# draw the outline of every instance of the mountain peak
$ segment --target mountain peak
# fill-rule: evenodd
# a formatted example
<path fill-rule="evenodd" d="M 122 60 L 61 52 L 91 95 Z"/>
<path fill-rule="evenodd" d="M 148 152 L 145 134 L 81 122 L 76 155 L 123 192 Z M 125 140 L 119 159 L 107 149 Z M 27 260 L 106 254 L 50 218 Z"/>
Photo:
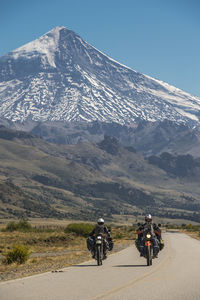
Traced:
<path fill-rule="evenodd" d="M 160 121 L 167 119 L 179 123 L 187 123 L 193 126 L 200 123 L 200 99 L 178 89 L 163 82 L 137 72 L 112 59 L 86 42 L 77 34 L 63 26 L 57 26 L 39 38 L 15 50 L 0 58 L 0 116 L 13 120 L 23 121 L 29 119 L 40 121 L 52 120 L 81 121 L 91 122 L 97 120 L 105 122 L 113 122 L 123 124 L 129 124 L 139 120 Z"/>
<path fill-rule="evenodd" d="M 56 68 L 55 59 L 55 55 L 59 50 L 59 45 L 62 39 L 61 36 L 65 36 L 64 37 L 65 44 L 71 34 L 74 38 L 77 35 L 72 31 L 63 26 L 57 26 L 43 35 L 37 39 L 22 46 L 12 51 L 8 54 L 11 57 L 16 60 L 20 58 L 24 58 L 27 59 L 35 57 L 42 57 L 42 64 L 47 67 L 49 66 L 55 68 Z"/>
<path fill-rule="evenodd" d="M 56 26 L 56 27 L 50 30 L 49 32 L 59 31 L 64 29 L 65 30 L 69 30 L 64 26 Z M 47 33 L 48 33 L 48 32 L 47 31 Z"/>
<path fill-rule="evenodd" d="M 65 29 L 68 30 L 64 27 L 55 27 L 55 28 L 43 35 L 39 38 L 22 46 L 11 52 L 9 54 L 16 60 L 19 58 L 29 58 L 35 56 L 42 55 L 44 64 L 48 64 L 53 67 L 55 68 L 56 66 L 54 60 L 55 52 L 57 51 L 58 47 L 59 39 L 61 30 Z"/>

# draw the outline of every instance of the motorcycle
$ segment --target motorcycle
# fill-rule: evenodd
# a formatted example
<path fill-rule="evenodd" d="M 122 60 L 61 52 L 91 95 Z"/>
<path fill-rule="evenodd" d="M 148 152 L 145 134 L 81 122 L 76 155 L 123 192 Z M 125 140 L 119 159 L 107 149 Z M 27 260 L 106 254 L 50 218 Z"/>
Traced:
<path fill-rule="evenodd" d="M 145 231 L 144 229 L 143 239 L 144 237 L 144 257 L 146 258 L 147 262 L 147 266 L 148 266 L 152 265 L 153 253 L 152 237 L 152 233 L 150 229 L 148 227 Z"/>
<path fill-rule="evenodd" d="M 157 256 L 158 252 L 162 250 L 164 247 L 164 242 L 162 238 L 161 237 L 161 230 L 155 229 L 151 223 L 146 223 L 144 228 L 137 230 L 138 237 L 135 241 L 135 245 L 139 252 L 140 252 L 140 256 L 142 256 L 146 258 L 147 262 L 147 266 L 153 265 L 152 264 L 152 258 L 153 260 Z M 155 251 L 155 255 L 154 256 L 154 251 L 157 247 L 157 251 Z M 158 227 L 161 227 L 161 224 L 158 224 Z M 139 224 L 138 222 L 138 226 L 141 226 L 140 222 Z"/>
<path fill-rule="evenodd" d="M 91 250 L 92 256 L 93 258 L 97 260 L 97 264 L 98 266 L 102 265 L 102 260 L 106 258 L 107 251 L 112 251 L 113 247 L 114 244 L 110 235 L 107 238 L 106 234 L 98 233 L 100 234 L 95 235 L 95 234 L 87 239 L 87 247 L 90 252 Z"/>
<path fill-rule="evenodd" d="M 147 266 L 153 265 L 152 264 L 152 259 L 155 258 L 153 254 L 153 246 L 154 248 L 153 240 L 157 238 L 156 237 L 153 229 L 152 224 L 147 224 L 145 228 L 144 227 L 143 237 L 143 241 L 144 247 L 143 256 L 146 258 L 147 262 Z M 159 247 L 159 242 L 157 239 L 158 245 Z"/>
<path fill-rule="evenodd" d="M 94 247 L 95 251 L 94 256 L 97 261 L 97 265 L 99 266 L 102 265 L 103 255 L 104 239 L 102 235 L 98 234 L 95 239 L 95 243 Z"/>

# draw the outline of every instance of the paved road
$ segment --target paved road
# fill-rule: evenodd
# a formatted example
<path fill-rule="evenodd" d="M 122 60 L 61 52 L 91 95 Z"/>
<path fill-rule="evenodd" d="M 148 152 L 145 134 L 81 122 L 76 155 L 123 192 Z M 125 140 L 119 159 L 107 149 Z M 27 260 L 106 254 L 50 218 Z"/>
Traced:
<path fill-rule="evenodd" d="M 200 242 L 185 235 L 177 232 L 175 233 L 167 233 L 164 235 L 166 246 L 160 254 L 158 259 L 153 260 L 153 265 L 147 268 L 144 258 L 140 258 L 138 252 L 134 247 L 130 247 L 116 254 L 112 255 L 105 261 L 103 266 L 97 267 L 93 261 L 61 270 L 64 272 L 51 273 L 47 273 L 26 278 L 0 283 L 0 300 L 27 300 L 31 299 L 48 300 L 97 300 L 101 299 L 118 300 L 145 300 L 149 299 L 156 300 L 200 300 Z"/>

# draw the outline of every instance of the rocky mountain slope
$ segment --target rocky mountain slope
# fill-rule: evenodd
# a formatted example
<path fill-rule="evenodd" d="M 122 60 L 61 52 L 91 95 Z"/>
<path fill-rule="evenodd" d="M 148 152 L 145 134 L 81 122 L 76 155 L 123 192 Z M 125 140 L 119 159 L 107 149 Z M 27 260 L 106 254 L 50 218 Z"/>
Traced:
<path fill-rule="evenodd" d="M 200 99 L 168 84 L 137 72 L 115 61 L 90 45 L 74 32 L 63 27 L 56 27 L 45 35 L 5 55 L 0 58 L 0 116 L 15 121 L 35 120 L 40 121 L 54 120 L 77 121 L 93 121 L 114 122 L 122 124 L 130 124 L 139 120 L 155 121 L 170 120 L 180 124 L 184 123 L 190 126 L 199 126 L 200 108 Z"/>
<path fill-rule="evenodd" d="M 145 156 L 157 155 L 166 152 L 173 154 L 190 154 L 196 157 L 200 157 L 200 131 L 198 128 L 192 129 L 183 124 L 177 124 L 171 121 L 166 120 L 159 122 L 140 121 L 130 125 L 124 125 L 117 123 L 108 123 L 96 121 L 92 122 L 79 122 L 49 121 L 44 122 L 28 121 L 22 123 L 20 122 L 14 122 L 0 118 L 0 124 L 8 128 L 18 130 L 22 130 L 39 137 L 51 143 L 60 144 L 76 144 L 82 142 L 88 142 L 97 143 L 103 140 L 105 135 L 114 137 L 119 140 L 120 144 L 126 147 L 133 147 L 140 153 Z"/>
<path fill-rule="evenodd" d="M 49 142 L 57 144 L 76 144 L 80 142 L 99 142 L 103 139 L 105 135 L 112 136 L 118 139 L 123 146 L 128 147 L 133 147 L 140 153 L 145 156 L 156 155 L 165 152 L 183 154 L 190 154 L 196 157 L 200 157 L 200 133 L 199 129 L 192 129 L 183 124 L 176 124 L 171 121 L 165 120 L 161 122 L 155 122 L 141 121 L 136 123 L 131 126 L 115 123 L 89 122 L 91 123 L 81 122 L 72 123 L 58 122 L 45 122 L 28 125 L 26 122 L 23 126 L 24 129 L 29 128 L 29 132 L 44 139 Z"/>
<path fill-rule="evenodd" d="M 50 144 L 32 135 L 1 127 L 0 132 L 0 184 L 1 190 L 0 199 L 1 217 L 21 216 L 32 217 L 38 216 L 42 217 L 71 218 L 78 219 L 95 220 L 98 216 L 103 215 L 109 220 L 116 220 L 118 215 L 130 216 L 142 214 L 150 210 L 152 214 L 170 218 L 185 218 L 196 221 L 200 221 L 200 215 L 197 213 L 200 209 L 199 199 L 200 195 L 199 181 L 200 167 L 199 160 L 184 158 L 188 163 L 189 172 L 185 172 L 184 176 L 179 176 L 179 164 L 175 165 L 179 158 L 171 156 L 154 158 L 150 161 L 146 160 L 131 147 L 124 148 L 114 137 L 107 136 L 99 143 L 80 143 L 76 145 L 58 145 Z"/>

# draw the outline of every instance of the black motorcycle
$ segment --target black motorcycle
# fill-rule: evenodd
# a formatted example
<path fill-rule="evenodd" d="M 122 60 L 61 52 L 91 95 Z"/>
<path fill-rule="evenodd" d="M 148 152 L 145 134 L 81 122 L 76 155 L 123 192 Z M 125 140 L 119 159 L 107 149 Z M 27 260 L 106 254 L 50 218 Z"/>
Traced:
<path fill-rule="evenodd" d="M 139 241 L 139 237 L 138 235 L 138 239 L 135 240 L 135 245 L 138 250 L 141 254 L 141 256 L 145 257 L 147 261 L 147 266 L 151 266 L 152 264 L 152 259 L 158 256 L 156 255 L 158 254 L 154 255 L 154 242 L 155 244 L 156 242 L 160 252 L 164 247 L 164 241 L 160 238 L 161 239 L 157 238 L 157 237 L 154 231 L 152 224 L 148 223 L 144 225 L 146 226 L 142 228 L 142 238 L 141 236 Z M 161 224 L 158 224 L 158 227 L 161 227 Z M 138 223 L 138 227 L 139 226 L 142 224 Z"/>
<path fill-rule="evenodd" d="M 143 236 L 144 250 L 143 254 L 147 261 L 147 266 L 153 265 L 152 264 L 152 259 L 154 258 L 153 251 L 153 238 L 155 238 L 155 236 L 153 228 L 151 224 L 148 224 L 144 229 Z"/>
<path fill-rule="evenodd" d="M 88 238 L 87 241 L 87 247 L 90 252 L 91 250 L 92 256 L 93 258 L 97 260 L 97 264 L 98 266 L 102 265 L 102 260 L 106 258 L 107 251 L 112 251 L 114 244 L 110 235 L 108 236 L 107 236 L 104 234 L 100 233 L 98 234 Z"/>
<path fill-rule="evenodd" d="M 104 246 L 104 239 L 102 235 L 100 234 L 99 234 L 95 237 L 95 241 L 94 250 L 95 251 L 94 256 L 97 261 L 97 265 L 99 266 L 102 265 L 102 261 L 104 256 L 103 250 Z"/>
<path fill-rule="evenodd" d="M 146 258 L 147 262 L 147 266 L 148 266 L 152 265 L 153 253 L 152 236 L 152 234 L 150 230 L 144 230 L 143 239 L 144 237 L 144 257 Z"/>

